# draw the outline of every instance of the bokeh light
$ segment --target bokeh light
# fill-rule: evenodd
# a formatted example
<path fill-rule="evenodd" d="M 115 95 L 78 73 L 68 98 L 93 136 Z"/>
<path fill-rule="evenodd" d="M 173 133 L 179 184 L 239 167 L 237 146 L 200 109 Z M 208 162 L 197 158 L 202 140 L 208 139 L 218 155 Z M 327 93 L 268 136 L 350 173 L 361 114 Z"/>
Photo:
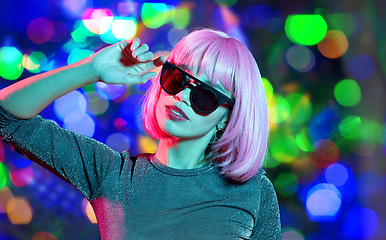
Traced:
<path fill-rule="evenodd" d="M 137 29 L 137 23 L 135 19 L 136 18 L 115 18 L 112 23 L 111 29 L 113 34 L 116 39 L 120 40 L 124 40 L 133 38 L 135 36 Z"/>
<path fill-rule="evenodd" d="M 307 196 L 306 207 L 307 213 L 311 221 L 318 222 L 330 222 L 335 221 L 336 217 L 337 217 L 341 207 L 342 202 L 341 200 L 342 196 L 338 189 L 332 184 L 320 183 L 315 186 L 308 191 Z"/>
<path fill-rule="evenodd" d="M 16 197 L 14 198 L 14 202 L 13 204 L 8 203 L 7 208 L 8 208 L 7 213 L 9 219 L 12 224 L 17 225 L 22 225 L 27 224 L 31 221 L 33 214 L 32 209 L 28 201 L 28 200 L 23 197 Z M 13 205 L 14 204 L 14 206 L 10 206 Z"/>
<path fill-rule="evenodd" d="M 111 27 L 111 26 L 113 19 L 113 15 L 109 9 L 86 9 L 83 14 L 82 16 L 82 20 L 84 24 L 85 27 L 91 32 L 95 34 L 103 34 L 107 32 Z"/>
<path fill-rule="evenodd" d="M 288 37 L 293 44 L 312 45 L 319 43 L 324 38 L 327 32 L 327 25 L 325 21 L 321 15 L 290 15 L 287 19 L 285 25 L 285 31 Z"/>
<path fill-rule="evenodd" d="M 43 231 L 36 233 L 32 238 L 31 240 L 58 240 L 58 238 L 54 235 L 51 233 Z"/>
<path fill-rule="evenodd" d="M 294 136 L 290 135 L 286 135 L 282 134 L 284 135 L 276 136 L 275 140 L 271 142 L 271 144 L 270 149 L 273 157 L 277 160 L 281 162 L 289 162 L 296 158 L 299 152 L 299 149 L 296 143 L 296 140 Z"/>
<path fill-rule="evenodd" d="M 188 25 L 190 21 L 190 11 L 188 8 L 184 7 L 178 7 L 180 8 L 176 8 L 174 13 L 174 17 L 172 21 L 172 25 L 177 29 L 183 29 L 188 26 Z"/>
<path fill-rule="evenodd" d="M 173 6 L 166 5 L 165 3 L 144 3 L 142 7 L 141 13 L 141 17 L 143 24 L 147 27 L 152 29 L 156 29 L 169 22 L 174 19 L 174 12 L 175 10 Z"/>
<path fill-rule="evenodd" d="M 92 32 L 86 28 L 83 21 L 78 20 L 74 25 L 74 31 L 70 33 L 72 38 L 76 43 L 75 43 L 68 42 L 64 47 L 66 52 L 70 52 L 74 50 L 79 48 L 79 45 L 77 43 L 83 43 L 87 41 L 88 37 L 91 37 L 95 35 L 96 34 Z M 73 46 L 66 46 L 70 44 Z"/>
<path fill-rule="evenodd" d="M 366 54 L 360 54 L 355 56 L 350 60 L 349 66 L 350 72 L 356 79 L 364 80 L 362 79 L 367 79 L 372 76 L 375 70 L 375 64 L 373 58 Z"/>
<path fill-rule="evenodd" d="M 278 175 L 274 182 L 274 185 L 279 194 L 283 195 L 284 196 L 290 196 L 294 194 L 295 194 L 298 189 L 298 180 L 296 176 L 290 172 L 286 172 Z"/>
<path fill-rule="evenodd" d="M 354 80 L 348 79 L 343 79 L 335 86 L 334 91 L 334 95 L 338 103 L 342 105 L 342 106 L 351 107 L 356 105 L 360 102 L 361 98 L 361 91 L 359 86 Z"/>
<path fill-rule="evenodd" d="M 106 141 L 106 144 L 110 146 L 113 149 L 119 152 L 121 152 L 125 150 L 129 150 L 130 148 L 130 138 L 123 133 L 117 132 L 118 133 L 114 133 L 110 134 Z"/>
<path fill-rule="evenodd" d="M 304 240 L 304 236 L 299 230 L 292 228 L 283 228 L 282 231 L 282 240 Z"/>
<path fill-rule="evenodd" d="M 342 229 L 345 236 L 350 237 L 359 238 L 363 238 L 372 237 L 378 227 L 379 218 L 377 213 L 370 209 L 361 207 L 356 208 L 352 209 L 345 219 Z"/>
<path fill-rule="evenodd" d="M 220 6 L 225 7 L 229 7 L 233 5 L 238 1 L 236 0 L 215 0 L 216 3 Z"/>
<path fill-rule="evenodd" d="M 95 129 L 95 123 L 93 119 L 87 114 L 81 111 L 74 111 L 66 116 L 63 120 L 64 124 L 63 126 L 65 129 L 70 130 L 76 133 L 91 137 L 94 135 Z"/>
<path fill-rule="evenodd" d="M 7 213 L 8 210 L 12 211 L 14 207 L 14 198 L 13 194 L 10 189 L 6 186 L 2 186 L 4 187 L 0 187 L 0 213 Z M 1 174 L 0 176 L 1 178 Z"/>
<path fill-rule="evenodd" d="M 314 151 L 314 147 L 310 139 L 310 133 L 308 128 L 302 128 L 300 132 L 296 135 L 296 142 L 298 146 L 301 150 L 306 152 L 310 152 Z"/>
<path fill-rule="evenodd" d="M 69 11 L 73 13 L 78 15 L 82 14 L 87 2 L 87 0 L 63 0 L 63 6 Z"/>
<path fill-rule="evenodd" d="M 54 27 L 52 22 L 46 18 L 42 17 L 32 20 L 28 26 L 27 31 L 29 39 L 33 42 L 37 44 L 41 44 L 45 43 L 50 40 L 53 35 L 54 31 Z"/>
<path fill-rule="evenodd" d="M 342 136 L 346 138 L 347 139 L 355 140 L 360 138 L 361 134 L 362 127 L 362 123 L 361 119 L 357 116 L 348 116 L 342 120 L 339 125 L 339 130 Z"/>
<path fill-rule="evenodd" d="M 70 55 L 68 56 L 67 63 L 69 65 L 79 61 L 92 55 L 94 52 L 90 50 L 86 49 L 73 49 L 75 50 L 71 51 Z"/>
<path fill-rule="evenodd" d="M 139 137 L 138 135 L 138 140 L 141 153 L 142 152 L 155 153 L 157 149 L 158 145 L 156 140 L 151 139 L 149 136 L 145 135 L 140 135 Z"/>
<path fill-rule="evenodd" d="M 269 107 L 269 121 L 273 123 L 280 123 L 284 121 L 289 117 L 291 112 L 291 108 L 288 102 L 281 94 L 276 94 L 276 93 L 272 96 L 271 100 L 268 105 Z"/>
<path fill-rule="evenodd" d="M 99 94 L 95 91 L 85 92 L 85 96 L 87 100 L 87 113 L 94 115 L 100 115 L 104 113 L 108 109 L 109 105 L 109 101 L 103 98 L 101 98 Z"/>
<path fill-rule="evenodd" d="M 382 12 L 378 1 L 369 1 L 364 4 L 338 5 L 308 1 L 262 2 L 228 0 L 200 1 L 133 1 L 64 0 L 56 1 L 25 2 L 7 1 L 0 16 L 3 28 L 0 41 L 0 85 L 4 88 L 20 78 L 25 78 L 73 63 L 123 39 L 140 38 L 142 43 L 147 43 L 156 58 L 161 55 L 168 57 L 173 46 L 189 32 L 203 26 L 221 30 L 245 43 L 258 63 L 269 107 L 269 144 L 264 166 L 278 196 L 282 227 L 282 239 L 291 240 L 346 239 L 383 239 L 386 235 L 383 229 L 385 214 L 381 206 L 385 199 L 386 177 L 382 161 L 386 155 L 386 124 L 383 110 L 385 91 L 383 77 L 386 73 L 386 45 L 382 38 Z M 100 239 L 94 211 L 82 194 L 53 174 L 19 155 L 6 144 L 0 141 L 0 239 L 51 239 Z M 118 151 L 130 150 L 131 155 L 156 152 L 158 141 L 148 136 L 143 127 L 143 120 L 140 115 L 143 96 L 151 83 L 150 79 L 146 84 L 129 86 L 98 83 L 87 85 L 57 100 L 40 113 L 43 117 L 66 129 L 92 137 Z M 34 218 L 28 223 L 28 202 Z M 26 201 L 21 203 L 15 196 L 24 196 Z M 161 66 L 154 70 L 159 73 Z"/>
<path fill-rule="evenodd" d="M 356 17 L 354 16 L 358 13 L 346 12 L 340 12 L 336 13 L 333 13 L 323 14 L 323 16 L 327 24 L 329 29 L 334 30 L 342 31 L 345 35 L 345 36 L 350 37 L 358 31 L 360 27 L 356 22 Z"/>
<path fill-rule="evenodd" d="M 68 28 L 65 22 L 61 21 L 54 21 L 52 22 L 53 26 L 53 30 L 54 28 L 53 34 L 50 39 L 49 42 L 59 43 L 60 42 L 66 38 L 68 30 Z"/>
<path fill-rule="evenodd" d="M 285 98 L 289 104 L 291 110 L 289 118 L 285 121 L 291 122 L 289 123 L 293 124 L 301 125 L 307 122 L 310 118 L 312 114 L 312 105 L 308 98 L 304 95 L 299 93 L 294 93 L 287 95 Z"/>
<path fill-rule="evenodd" d="M 336 186 L 337 187 L 343 186 L 348 180 L 349 176 L 349 171 L 347 167 L 340 163 L 336 163 L 331 165 L 327 168 L 326 169 L 324 173 L 324 177 L 327 183 L 330 183 Z"/>
<path fill-rule="evenodd" d="M 262 78 L 262 80 L 265 91 L 267 102 L 268 102 L 272 99 L 273 93 L 273 88 L 271 84 L 266 78 Z"/>
<path fill-rule="evenodd" d="M 59 119 L 63 120 L 69 115 L 72 113 L 80 111 L 80 112 L 85 113 L 87 106 L 87 102 L 84 96 L 77 90 L 75 90 L 61 97 L 54 101 L 54 110 L 56 115 Z"/>
<path fill-rule="evenodd" d="M 324 39 L 317 44 L 317 46 L 319 50 L 322 55 L 328 58 L 334 59 L 340 57 L 347 52 L 349 45 L 348 41 L 345 35 L 342 31 L 338 30 L 328 30 L 326 35 Z"/>
<path fill-rule="evenodd" d="M 119 15 L 124 17 L 129 15 L 130 14 L 135 15 L 139 7 L 139 3 L 129 1 L 131 2 L 119 2 L 117 6 L 117 11 Z"/>
<path fill-rule="evenodd" d="M 47 63 L 47 58 L 44 53 L 35 51 L 28 55 L 26 53 L 23 57 L 23 61 L 22 61 L 24 68 L 33 73 L 38 73 L 44 70 L 45 67 Z"/>
<path fill-rule="evenodd" d="M 10 163 L 9 166 L 10 170 L 9 174 L 11 182 L 16 186 L 21 187 L 26 185 L 30 183 L 33 179 L 33 171 L 31 167 L 30 166 L 23 168 L 20 169 L 20 168 L 15 167 L 14 168 L 12 163 Z"/>
<path fill-rule="evenodd" d="M 86 215 L 90 221 L 91 223 L 96 224 L 97 224 L 97 221 L 95 213 L 93 210 L 93 209 L 90 203 L 87 199 L 84 199 L 82 202 L 82 209 L 83 211 Z"/>
<path fill-rule="evenodd" d="M 313 164 L 319 168 L 325 168 L 329 165 L 338 161 L 339 157 L 340 151 L 336 144 L 333 141 L 325 139 L 320 139 L 313 144 L 315 149 L 315 150 L 309 153 L 310 160 L 311 160 Z"/>
<path fill-rule="evenodd" d="M 116 84 L 106 84 L 102 82 L 96 82 L 95 85 L 96 91 L 101 98 L 108 100 L 114 100 L 120 98 L 125 92 L 127 86 L 126 85 Z"/>
<path fill-rule="evenodd" d="M 5 167 L 1 162 L 0 165 L 0 189 L 4 187 L 6 185 L 7 181 L 6 175 L 7 177 L 7 172 Z"/>
<path fill-rule="evenodd" d="M 307 72 L 311 70 L 314 66 L 315 64 L 315 56 L 312 50 L 305 46 L 301 45 L 294 45 L 289 48 L 288 49 L 286 53 L 286 60 L 289 66 L 299 72 Z"/>
<path fill-rule="evenodd" d="M 0 76 L 5 79 L 10 80 L 14 80 L 18 79 L 21 75 L 24 69 L 23 64 L 22 66 L 23 57 L 22 53 L 17 49 L 14 47 L 9 47 L 5 46 L 0 49 Z"/>
<path fill-rule="evenodd" d="M 168 36 L 168 41 L 171 46 L 175 46 L 175 44 L 185 36 L 188 32 L 186 29 L 182 28 L 171 28 L 168 33 L 167 38 Z"/>

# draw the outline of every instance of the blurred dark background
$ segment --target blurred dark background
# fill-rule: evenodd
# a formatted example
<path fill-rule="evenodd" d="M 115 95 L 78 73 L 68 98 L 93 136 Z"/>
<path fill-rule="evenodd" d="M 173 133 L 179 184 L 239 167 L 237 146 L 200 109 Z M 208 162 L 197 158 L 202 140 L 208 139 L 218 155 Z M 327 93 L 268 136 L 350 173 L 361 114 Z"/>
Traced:
<path fill-rule="evenodd" d="M 0 88 L 5 87 L 20 79 L 73 63 L 119 40 L 139 37 L 157 55 L 167 55 L 175 43 L 185 34 L 195 28 L 208 27 L 222 30 L 245 43 L 258 63 L 266 89 L 270 116 L 270 135 L 269 158 L 266 170 L 277 191 L 280 206 L 284 240 L 349 239 L 386 239 L 385 202 L 386 175 L 385 157 L 386 153 L 385 100 L 386 50 L 385 33 L 385 1 L 316 0 L 274 1 L 233 0 L 191 1 L 168 0 L 160 1 L 123 1 L 87 0 L 25 1 L 0 1 Z M 99 233 L 91 207 L 79 192 L 46 170 L 20 156 L 4 143 L 0 141 L 0 239 L 99 239 Z M 97 83 L 67 94 L 46 108 L 41 115 L 68 129 L 93 137 L 119 151 L 128 149 L 133 154 L 156 151 L 156 143 L 144 133 L 139 115 L 140 101 L 149 84 L 130 87 Z"/>

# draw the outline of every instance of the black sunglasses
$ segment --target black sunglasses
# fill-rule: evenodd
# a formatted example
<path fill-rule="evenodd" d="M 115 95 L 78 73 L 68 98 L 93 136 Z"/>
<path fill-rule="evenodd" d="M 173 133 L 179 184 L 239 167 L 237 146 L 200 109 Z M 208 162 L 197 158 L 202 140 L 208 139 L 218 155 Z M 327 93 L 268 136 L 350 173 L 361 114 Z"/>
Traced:
<path fill-rule="evenodd" d="M 191 75 L 182 69 L 176 66 L 171 63 L 166 61 L 162 68 L 160 83 L 164 91 L 170 94 L 174 95 L 185 89 L 187 87 L 191 89 L 190 96 L 190 100 L 191 104 L 195 110 L 201 113 L 207 114 L 212 112 L 216 110 L 221 104 L 226 103 L 232 108 L 234 104 L 234 101 L 222 93 L 211 86 L 201 81 L 195 77 Z M 190 83 L 189 78 L 194 80 L 198 85 L 194 85 Z"/>

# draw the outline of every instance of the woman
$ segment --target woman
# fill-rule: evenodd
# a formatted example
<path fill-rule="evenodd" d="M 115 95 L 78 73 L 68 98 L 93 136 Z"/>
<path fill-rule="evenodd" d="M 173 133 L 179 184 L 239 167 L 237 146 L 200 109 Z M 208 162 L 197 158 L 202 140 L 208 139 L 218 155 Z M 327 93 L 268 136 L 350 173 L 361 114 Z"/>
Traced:
<path fill-rule="evenodd" d="M 87 59 L 74 64 L 20 81 L 0 91 L 1 119 L 0 134 L 4 140 L 30 159 L 45 167 L 74 186 L 90 201 L 97 218 L 102 239 L 281 239 L 280 218 L 276 195 L 272 185 L 261 168 L 265 155 L 268 133 L 267 107 L 266 98 L 257 65 L 251 54 L 241 42 L 219 31 L 204 29 L 187 34 L 176 46 L 166 62 L 164 56 L 154 59 L 146 44 L 140 44 L 138 39 L 123 41 L 101 50 Z M 162 70 L 147 92 L 143 110 L 145 128 L 152 137 L 158 139 L 159 145 L 155 154 L 140 154 L 134 157 L 127 151 L 119 153 L 105 145 L 87 137 L 70 132 L 36 115 L 54 100 L 75 89 L 97 81 L 130 85 L 145 82 L 157 74 L 148 71 L 162 65 Z"/>

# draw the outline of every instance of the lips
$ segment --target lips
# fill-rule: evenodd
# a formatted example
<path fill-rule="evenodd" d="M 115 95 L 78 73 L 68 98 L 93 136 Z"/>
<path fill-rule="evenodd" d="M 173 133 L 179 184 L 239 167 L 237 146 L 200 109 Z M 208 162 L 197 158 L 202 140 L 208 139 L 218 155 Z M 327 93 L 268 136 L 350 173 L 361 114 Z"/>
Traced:
<path fill-rule="evenodd" d="M 179 107 L 172 105 L 166 105 L 166 109 L 167 108 L 176 112 L 180 114 L 185 118 L 189 120 L 189 119 L 182 109 L 179 108 Z"/>

